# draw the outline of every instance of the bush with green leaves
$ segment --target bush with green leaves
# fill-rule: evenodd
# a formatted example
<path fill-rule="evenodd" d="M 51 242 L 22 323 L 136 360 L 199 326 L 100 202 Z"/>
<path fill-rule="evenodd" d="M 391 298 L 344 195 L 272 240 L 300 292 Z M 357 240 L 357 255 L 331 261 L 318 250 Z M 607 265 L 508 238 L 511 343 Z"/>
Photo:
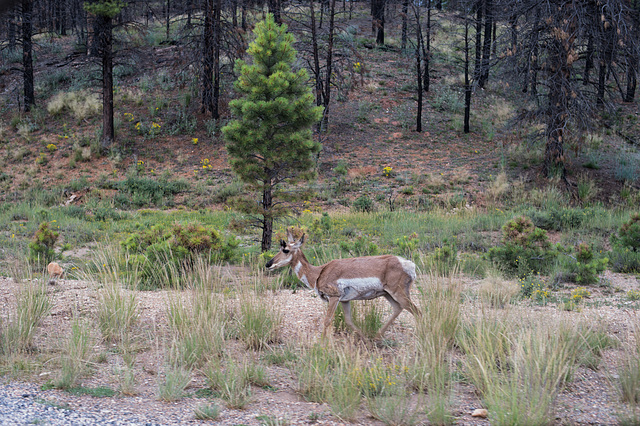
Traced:
<path fill-rule="evenodd" d="M 340 246 L 341 250 L 351 256 L 370 256 L 377 255 L 379 251 L 378 246 L 374 243 L 368 240 L 362 236 L 358 236 L 351 243 L 346 241 L 341 241 Z"/>
<path fill-rule="evenodd" d="M 121 242 L 122 246 L 131 256 L 130 266 L 138 269 L 142 285 L 147 285 L 159 277 L 164 278 L 164 285 L 180 284 L 174 280 L 181 278 L 181 271 L 191 269 L 197 257 L 204 257 L 210 262 L 217 262 L 233 259 L 238 242 L 233 236 L 224 240 L 219 231 L 209 226 L 201 224 L 193 224 L 183 225 L 177 223 L 169 226 L 162 224 L 156 225 L 145 231 L 131 235 L 125 240 Z"/>
<path fill-rule="evenodd" d="M 29 244 L 29 255 L 30 259 L 47 263 L 55 257 L 54 247 L 60 233 L 51 230 L 49 222 L 42 222 L 34 235 L 32 240 Z"/>
<path fill-rule="evenodd" d="M 129 176 L 126 180 L 119 182 L 114 185 L 114 189 L 118 189 L 118 193 L 114 198 L 115 203 L 123 208 L 149 206 L 161 206 L 171 204 L 174 195 L 183 192 L 188 189 L 189 185 L 186 181 L 180 180 L 170 180 L 164 176 L 159 179 L 148 178 L 137 176 Z"/>
<path fill-rule="evenodd" d="M 322 237 L 330 235 L 333 225 L 332 219 L 327 212 L 323 212 L 321 217 L 314 219 L 312 223 L 309 228 L 309 232 L 311 237 L 313 241 L 319 242 L 322 238 Z"/>
<path fill-rule="evenodd" d="M 355 200 L 352 205 L 352 209 L 357 212 L 370 213 L 375 210 L 375 206 L 374 202 L 371 198 L 366 195 L 362 195 Z"/>
<path fill-rule="evenodd" d="M 615 236 L 614 234 L 611 239 L 613 247 L 611 254 L 611 261 L 612 269 L 617 272 L 631 273 L 640 271 L 640 214 L 636 213 L 631 215 L 630 220 L 622 225 Z"/>
<path fill-rule="evenodd" d="M 447 276 L 452 272 L 458 263 L 458 249 L 456 243 L 445 238 L 442 243 L 442 246 L 435 249 L 429 260 L 432 269 L 436 274 Z"/>
<path fill-rule="evenodd" d="M 546 230 L 535 227 L 531 219 L 524 216 L 520 216 L 508 221 L 502 228 L 503 235 L 502 246 L 491 248 L 487 254 L 488 258 L 502 268 L 507 275 L 522 277 L 532 274 L 541 273 L 548 273 L 560 250 L 560 245 L 552 245 L 549 241 Z"/>
<path fill-rule="evenodd" d="M 580 227 L 584 221 L 595 216 L 594 210 L 589 208 L 581 209 L 562 209 L 552 208 L 543 211 L 531 209 L 525 212 L 525 216 L 530 218 L 535 226 L 545 230 L 561 231 Z"/>
<path fill-rule="evenodd" d="M 417 251 L 419 241 L 417 233 L 414 233 L 409 236 L 404 236 L 395 240 L 396 250 L 399 254 L 409 258 Z"/>
<path fill-rule="evenodd" d="M 595 257 L 592 246 L 586 243 L 580 243 L 575 248 L 575 260 L 570 257 L 566 267 L 568 274 L 567 278 L 574 282 L 582 284 L 593 284 L 598 282 L 599 276 L 607 267 L 609 260 L 607 257 Z"/>

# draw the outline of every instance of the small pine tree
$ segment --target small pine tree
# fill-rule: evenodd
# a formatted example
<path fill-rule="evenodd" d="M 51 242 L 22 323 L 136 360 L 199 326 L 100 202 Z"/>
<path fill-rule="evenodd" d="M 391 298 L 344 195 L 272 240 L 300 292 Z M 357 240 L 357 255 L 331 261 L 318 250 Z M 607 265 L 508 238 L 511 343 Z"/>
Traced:
<path fill-rule="evenodd" d="M 260 216 L 259 225 L 263 231 L 261 247 L 264 252 L 271 247 L 273 220 L 285 213 L 282 203 L 273 201 L 278 197 L 277 187 L 284 182 L 294 182 L 301 179 L 309 179 L 312 175 L 313 155 L 321 149 L 320 143 L 313 139 L 312 126 L 321 119 L 323 108 L 314 105 L 313 95 L 307 84 L 309 80 L 306 70 L 292 71 L 297 52 L 293 47 L 294 37 L 287 32 L 287 26 L 276 24 L 272 15 L 268 14 L 265 20 L 257 24 L 254 31 L 255 39 L 246 50 L 253 60 L 250 65 L 239 59 L 234 67 L 239 75 L 234 87 L 243 97 L 229 102 L 234 119 L 221 130 L 226 140 L 231 165 L 235 173 L 253 189 L 263 194 L 261 202 L 239 202 L 238 207 L 244 212 Z"/>

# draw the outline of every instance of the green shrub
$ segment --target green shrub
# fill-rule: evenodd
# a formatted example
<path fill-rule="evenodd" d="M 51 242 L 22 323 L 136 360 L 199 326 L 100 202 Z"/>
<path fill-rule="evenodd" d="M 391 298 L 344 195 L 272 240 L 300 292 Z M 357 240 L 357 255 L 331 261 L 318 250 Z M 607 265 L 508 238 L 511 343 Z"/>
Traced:
<path fill-rule="evenodd" d="M 425 262 L 432 271 L 434 273 L 438 275 L 448 276 L 459 267 L 458 250 L 456 243 L 445 238 L 442 243 L 442 247 L 436 247 L 432 254 L 431 254 L 426 257 Z"/>
<path fill-rule="evenodd" d="M 309 232 L 313 241 L 320 241 L 321 238 L 330 234 L 333 224 L 331 218 L 327 212 L 323 212 L 321 217 L 318 219 L 314 219 L 314 220 L 309 228 Z"/>
<path fill-rule="evenodd" d="M 525 216 L 530 218 L 535 226 L 545 230 L 561 231 L 580 227 L 588 218 L 594 217 L 595 213 L 592 209 L 559 209 L 553 208 L 545 211 L 535 210 L 529 210 L 525 212 Z"/>
<path fill-rule="evenodd" d="M 204 256 L 210 262 L 215 262 L 229 260 L 234 257 L 238 242 L 233 236 L 224 240 L 218 231 L 212 227 L 199 224 L 191 224 L 187 225 L 175 224 L 169 226 L 160 224 L 152 227 L 148 230 L 130 235 L 127 239 L 121 242 L 122 247 L 132 255 L 128 266 L 139 271 L 142 285 L 149 285 L 156 281 L 163 281 L 163 285 L 180 285 L 178 281 L 185 278 L 184 272 L 191 270 L 197 257 Z M 159 276 L 163 280 L 156 280 Z"/>
<path fill-rule="evenodd" d="M 598 282 L 599 276 L 607 267 L 609 260 L 608 258 L 595 258 L 591 245 L 584 243 L 582 243 L 575 247 L 575 262 L 572 258 L 566 266 L 568 274 L 566 278 L 571 281 L 582 284 L 593 284 Z"/>
<path fill-rule="evenodd" d="M 354 239 L 352 244 L 346 241 L 340 241 L 340 247 L 343 252 L 347 253 L 352 256 L 370 256 L 377 255 L 379 251 L 378 246 L 374 243 L 369 241 L 362 236 L 359 236 Z"/>
<path fill-rule="evenodd" d="M 59 236 L 59 232 L 52 231 L 49 227 L 49 222 L 42 222 L 34 235 L 32 240 L 29 244 L 29 255 L 31 260 L 39 260 L 46 263 L 55 257 L 54 246 Z"/>
<path fill-rule="evenodd" d="M 375 210 L 375 206 L 374 202 L 371 198 L 366 195 L 362 195 L 353 202 L 352 209 L 356 212 L 370 213 Z"/>
<path fill-rule="evenodd" d="M 413 254 L 417 251 L 418 243 L 418 237 L 416 233 L 411 234 L 413 235 L 408 236 L 404 236 L 395 240 L 395 244 L 397 248 L 396 251 L 397 253 L 406 257 L 411 258 Z"/>
<path fill-rule="evenodd" d="M 522 277 L 532 274 L 549 272 L 559 251 L 559 246 L 552 246 L 545 230 L 535 227 L 531 219 L 521 216 L 507 222 L 502 228 L 503 232 L 502 246 L 491 248 L 487 254 L 488 258 L 499 265 L 507 275 Z"/>
<path fill-rule="evenodd" d="M 114 200 L 120 207 L 127 208 L 132 207 L 136 208 L 151 205 L 160 206 L 170 204 L 173 196 L 188 189 L 189 185 L 186 181 L 179 180 L 173 181 L 166 178 L 155 179 L 136 176 L 129 176 L 126 180 L 116 183 L 115 186 L 119 191 Z"/>
<path fill-rule="evenodd" d="M 617 236 L 614 241 L 618 246 L 629 249 L 635 252 L 640 252 L 640 214 L 636 213 L 631 216 L 629 221 L 623 224 L 620 228 Z"/>
<path fill-rule="evenodd" d="M 636 213 L 631 215 L 630 220 L 622 225 L 616 235 L 613 235 L 611 239 L 613 247 L 611 254 L 611 263 L 613 271 L 627 273 L 640 272 L 640 214 Z"/>

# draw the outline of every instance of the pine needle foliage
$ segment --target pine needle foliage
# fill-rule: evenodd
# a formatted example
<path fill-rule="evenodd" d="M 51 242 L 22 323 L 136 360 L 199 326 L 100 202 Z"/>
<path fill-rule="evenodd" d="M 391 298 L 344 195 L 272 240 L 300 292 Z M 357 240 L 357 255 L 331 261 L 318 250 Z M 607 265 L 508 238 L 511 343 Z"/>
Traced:
<path fill-rule="evenodd" d="M 270 249 L 273 219 L 285 214 L 282 201 L 287 201 L 282 195 L 275 192 L 279 184 L 312 178 L 313 156 L 322 147 L 313 137 L 312 126 L 321 119 L 323 108 L 314 105 L 314 98 L 309 85 L 309 77 L 305 68 L 295 71 L 293 67 L 297 53 L 293 47 L 294 37 L 287 32 L 287 26 L 276 24 L 272 15 L 268 14 L 265 19 L 257 24 L 254 31 L 255 39 L 246 51 L 252 58 L 251 64 L 239 59 L 234 66 L 239 77 L 234 85 L 236 92 L 242 96 L 229 103 L 234 119 L 222 129 L 227 145 L 231 165 L 235 173 L 254 190 L 262 194 L 262 202 L 237 202 L 237 209 L 261 218 L 258 225 L 263 229 L 262 250 Z M 282 196 L 278 203 L 273 200 Z"/>

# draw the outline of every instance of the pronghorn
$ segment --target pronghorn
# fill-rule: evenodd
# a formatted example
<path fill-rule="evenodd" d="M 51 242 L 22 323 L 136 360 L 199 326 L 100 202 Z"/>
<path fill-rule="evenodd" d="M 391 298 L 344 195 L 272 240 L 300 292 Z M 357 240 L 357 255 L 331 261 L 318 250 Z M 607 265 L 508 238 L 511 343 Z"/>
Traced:
<path fill-rule="evenodd" d="M 301 249 L 304 242 L 304 235 L 296 242 L 292 234 L 288 229 L 287 234 L 288 243 L 282 239 L 280 251 L 265 266 L 270 270 L 290 265 L 300 280 L 310 289 L 314 289 L 319 296 L 328 303 L 328 308 L 324 321 L 323 337 L 331 324 L 338 302 L 342 304 L 346 323 L 364 340 L 364 335 L 353 323 L 350 310 L 350 300 L 368 300 L 384 296 L 393 307 L 393 314 L 380 330 L 375 338 L 380 338 L 401 312 L 405 308 L 415 316 L 419 316 L 420 312 L 410 299 L 410 288 L 416 276 L 414 263 L 399 256 L 387 255 L 362 257 L 333 260 L 321 266 L 314 266 L 309 263 Z"/>

